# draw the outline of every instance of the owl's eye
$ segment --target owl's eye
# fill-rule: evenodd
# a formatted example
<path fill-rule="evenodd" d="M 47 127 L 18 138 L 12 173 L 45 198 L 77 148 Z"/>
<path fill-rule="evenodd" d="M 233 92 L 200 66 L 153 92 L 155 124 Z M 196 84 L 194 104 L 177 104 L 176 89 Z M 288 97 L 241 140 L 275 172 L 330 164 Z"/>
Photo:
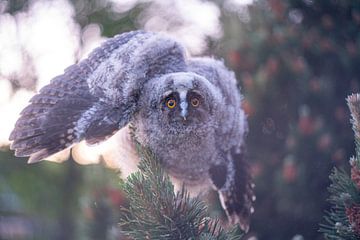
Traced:
<path fill-rule="evenodd" d="M 174 99 L 168 99 L 166 102 L 166 106 L 171 109 L 173 109 L 176 105 L 176 100 Z"/>
<path fill-rule="evenodd" d="M 195 97 L 191 99 L 191 105 L 194 107 L 198 107 L 200 104 L 200 100 L 197 98 Z"/>

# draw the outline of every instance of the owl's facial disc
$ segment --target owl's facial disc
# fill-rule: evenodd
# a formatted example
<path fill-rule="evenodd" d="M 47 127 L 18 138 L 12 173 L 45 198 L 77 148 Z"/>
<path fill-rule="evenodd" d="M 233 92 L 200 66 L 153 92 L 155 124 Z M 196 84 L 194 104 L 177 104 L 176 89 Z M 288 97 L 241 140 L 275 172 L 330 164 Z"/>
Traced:
<path fill-rule="evenodd" d="M 212 114 L 212 103 L 217 103 L 213 99 L 212 85 L 205 78 L 193 73 L 173 73 L 163 76 L 155 81 L 162 81 L 162 84 L 156 84 L 158 94 L 156 95 L 156 100 L 152 101 L 153 105 L 152 106 L 160 109 L 162 117 L 162 124 L 165 126 L 170 127 L 172 131 L 197 131 L 197 129 L 201 129 L 208 125 Z M 151 85 L 152 88 L 155 85 Z"/>

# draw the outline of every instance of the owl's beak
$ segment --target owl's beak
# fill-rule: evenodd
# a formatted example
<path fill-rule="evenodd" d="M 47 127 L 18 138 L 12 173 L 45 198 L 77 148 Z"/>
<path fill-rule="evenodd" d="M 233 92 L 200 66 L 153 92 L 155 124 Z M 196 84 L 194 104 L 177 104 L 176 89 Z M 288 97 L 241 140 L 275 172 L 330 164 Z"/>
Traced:
<path fill-rule="evenodd" d="M 185 109 L 184 111 L 182 108 L 180 116 L 181 114 L 182 117 L 184 121 L 186 121 L 187 115 L 187 110 Z"/>
<path fill-rule="evenodd" d="M 185 121 L 186 121 L 187 115 L 188 114 L 187 107 L 188 106 L 187 102 L 183 101 L 185 102 L 181 102 L 180 105 L 181 110 L 180 114 L 181 116 L 184 120 Z"/>
<path fill-rule="evenodd" d="M 182 116 L 184 121 L 188 120 L 186 118 L 186 116 Z"/>

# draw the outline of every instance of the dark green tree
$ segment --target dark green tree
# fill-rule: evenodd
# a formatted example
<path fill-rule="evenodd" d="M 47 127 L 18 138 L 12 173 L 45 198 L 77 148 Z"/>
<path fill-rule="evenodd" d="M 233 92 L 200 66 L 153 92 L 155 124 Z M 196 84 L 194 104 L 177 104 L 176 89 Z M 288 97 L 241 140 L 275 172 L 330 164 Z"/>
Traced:
<path fill-rule="evenodd" d="M 360 94 L 355 94 L 348 97 L 348 104 L 351 111 L 353 129 L 355 134 L 356 152 L 356 156 L 350 158 L 351 171 L 351 175 L 347 174 L 347 172 L 334 169 L 333 173 L 330 176 L 332 183 L 329 188 L 330 196 L 329 200 L 332 205 L 331 209 L 325 217 L 326 223 L 322 224 L 320 231 L 323 232 L 326 239 L 333 240 L 354 240 L 360 238 Z"/>

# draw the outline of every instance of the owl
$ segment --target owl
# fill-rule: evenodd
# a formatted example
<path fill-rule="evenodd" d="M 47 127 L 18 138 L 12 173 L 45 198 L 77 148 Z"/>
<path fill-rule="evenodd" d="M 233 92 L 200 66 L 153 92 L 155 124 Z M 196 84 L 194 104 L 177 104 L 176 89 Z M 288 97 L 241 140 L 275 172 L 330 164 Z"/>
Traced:
<path fill-rule="evenodd" d="M 108 40 L 90 54 L 88 58 L 67 68 L 62 75 L 55 77 L 32 98 L 29 105 L 22 111 L 9 138 L 12 142 L 11 149 L 15 149 L 15 155 L 20 157 L 29 156 L 30 163 L 46 160 L 52 155 L 65 149 L 75 148 L 82 141 L 92 146 L 120 134 L 120 142 L 114 152 L 121 150 L 124 157 L 118 161 L 119 168 L 128 169 L 139 161 L 130 134 L 129 125 L 134 126 L 134 135 L 141 144 L 150 148 L 157 157 L 176 186 L 184 185 L 194 195 L 212 188 L 216 190 L 230 223 L 239 225 L 246 232 L 249 228 L 249 218 L 253 210 L 252 204 L 255 199 L 253 192 L 253 186 L 246 157 L 245 139 L 248 129 L 246 117 L 241 105 L 242 98 L 237 86 L 234 74 L 225 67 L 222 61 L 207 57 L 187 57 L 183 46 L 172 38 L 163 34 L 143 31 L 134 31 L 118 35 Z"/>

